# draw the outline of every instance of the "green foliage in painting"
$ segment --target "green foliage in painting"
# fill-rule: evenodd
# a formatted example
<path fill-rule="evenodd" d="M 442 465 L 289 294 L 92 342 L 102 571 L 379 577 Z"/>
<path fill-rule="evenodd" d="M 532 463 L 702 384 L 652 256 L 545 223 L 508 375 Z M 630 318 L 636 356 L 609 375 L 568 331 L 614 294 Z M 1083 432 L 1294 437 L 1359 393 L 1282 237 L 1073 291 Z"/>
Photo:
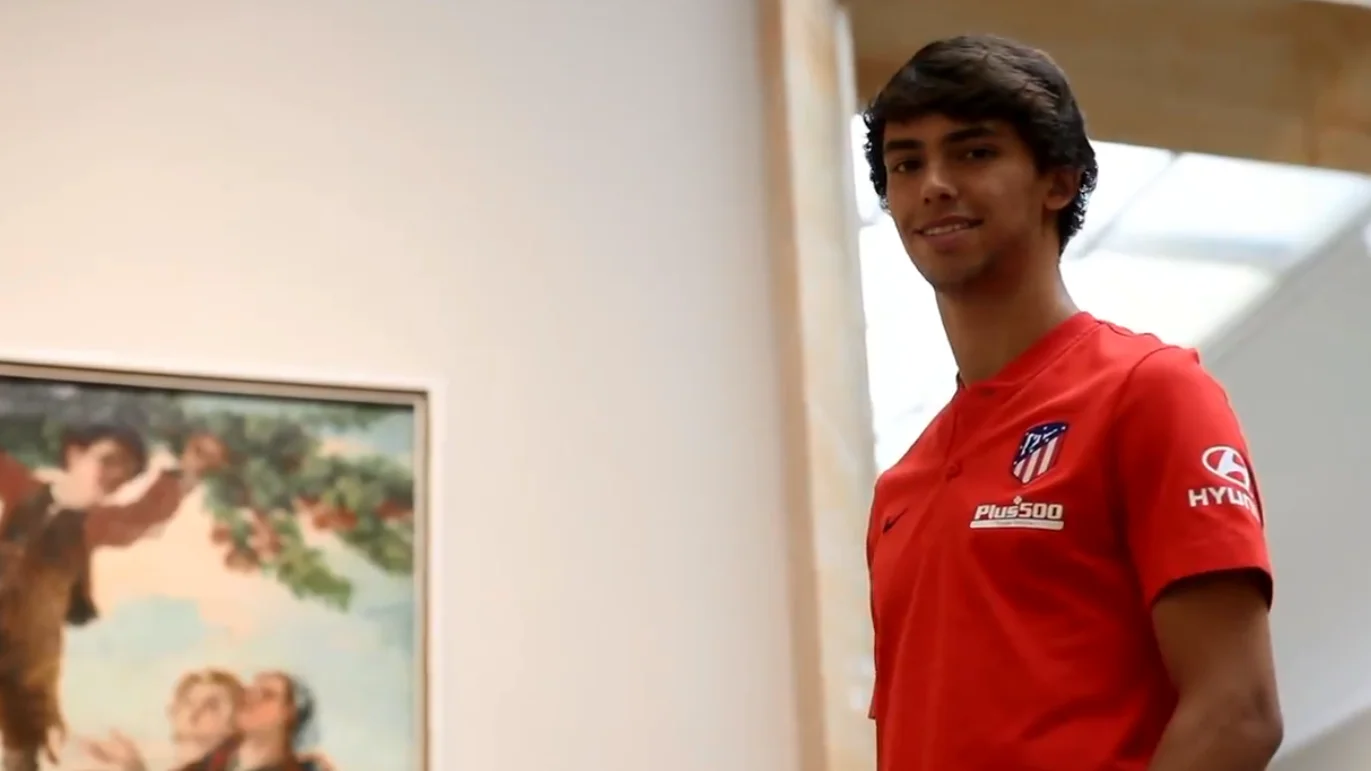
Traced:
<path fill-rule="evenodd" d="M 203 480 L 204 501 L 217 520 L 212 539 L 223 549 L 227 569 L 264 572 L 284 584 L 298 597 L 317 600 L 339 609 L 348 608 L 353 588 L 347 578 L 330 567 L 324 552 L 306 541 L 304 523 L 314 531 L 328 533 L 376 567 L 390 574 L 407 575 L 414 569 L 413 474 L 406 466 L 381 456 L 321 452 L 324 437 L 367 427 L 394 410 L 390 407 L 336 403 L 302 402 L 288 410 L 254 408 L 255 400 L 243 399 L 241 410 L 229 399 L 216 399 L 209 408 L 187 408 L 193 402 L 176 393 L 101 386 L 65 386 L 20 380 L 3 380 L 0 397 L 0 448 L 31 466 L 60 464 L 62 433 L 69 426 L 94 423 L 116 423 L 140 431 L 150 443 L 179 454 L 193 436 L 212 436 L 226 452 L 226 463 Z"/>

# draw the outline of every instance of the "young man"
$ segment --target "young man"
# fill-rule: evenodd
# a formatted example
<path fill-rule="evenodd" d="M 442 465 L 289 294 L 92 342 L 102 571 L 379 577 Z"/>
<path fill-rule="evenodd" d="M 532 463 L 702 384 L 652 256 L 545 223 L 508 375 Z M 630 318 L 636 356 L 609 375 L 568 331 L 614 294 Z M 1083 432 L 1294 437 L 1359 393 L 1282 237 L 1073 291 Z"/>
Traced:
<path fill-rule="evenodd" d="M 1097 320 L 1075 308 L 1059 273 L 1060 252 L 1081 226 L 1098 171 L 1082 117 L 1064 75 L 1045 54 L 1000 38 L 979 36 L 940 40 L 919 51 L 876 97 L 865 115 L 872 177 L 916 269 L 932 285 L 959 371 L 957 393 L 905 456 L 877 482 L 868 538 L 877 671 L 872 704 L 880 771 L 1257 771 L 1266 767 L 1282 738 L 1267 619 L 1272 587 L 1260 501 L 1243 437 L 1223 389 L 1201 369 L 1196 354 Z"/>

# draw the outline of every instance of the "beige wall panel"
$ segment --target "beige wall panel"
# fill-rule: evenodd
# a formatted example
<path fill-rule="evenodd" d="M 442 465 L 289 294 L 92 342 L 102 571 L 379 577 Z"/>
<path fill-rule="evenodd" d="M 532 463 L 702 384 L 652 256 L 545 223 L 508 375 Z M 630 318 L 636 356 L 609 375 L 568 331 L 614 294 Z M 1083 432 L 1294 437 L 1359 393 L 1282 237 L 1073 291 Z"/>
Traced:
<path fill-rule="evenodd" d="M 849 34 L 841 12 L 832 0 L 767 0 L 772 196 L 772 227 L 783 329 L 794 331 L 784 343 L 790 380 L 784 386 L 793 438 L 794 522 L 793 550 L 801 693 L 801 724 L 805 731 L 805 768 L 817 771 L 867 771 L 873 767 L 872 729 L 863 706 L 871 684 L 863 665 L 872 650 L 864 535 L 875 471 L 865 355 L 865 339 L 847 127 L 855 100 Z"/>

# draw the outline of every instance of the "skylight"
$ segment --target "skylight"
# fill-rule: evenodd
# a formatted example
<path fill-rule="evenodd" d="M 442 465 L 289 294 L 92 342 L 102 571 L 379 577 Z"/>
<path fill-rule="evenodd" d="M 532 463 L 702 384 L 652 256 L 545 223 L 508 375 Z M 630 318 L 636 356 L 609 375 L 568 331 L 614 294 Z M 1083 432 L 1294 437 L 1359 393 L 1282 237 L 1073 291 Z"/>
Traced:
<path fill-rule="evenodd" d="M 1237 318 L 1275 285 L 1279 276 L 1268 270 L 1240 263 L 1209 262 L 1161 256 L 1139 256 L 1096 250 L 1084 258 L 1063 264 L 1063 276 L 1073 298 L 1082 309 L 1127 328 L 1151 333 L 1172 344 L 1192 347 L 1204 344 L 1229 321 Z"/>
<path fill-rule="evenodd" d="M 1089 201 L 1088 214 L 1084 227 L 1068 245 L 1065 257 L 1071 259 L 1089 251 L 1109 230 L 1115 219 L 1168 170 L 1178 156 L 1169 150 L 1120 144 L 1096 143 L 1097 162 L 1102 170 L 1096 188 Z"/>
<path fill-rule="evenodd" d="M 1112 224 L 1107 245 L 1119 250 L 1145 252 L 1161 248 L 1175 254 L 1205 258 L 1205 251 L 1213 250 L 1215 259 L 1266 260 L 1279 269 L 1301 258 L 1371 202 L 1371 184 L 1364 175 L 1211 156 L 1190 154 L 1180 156 L 1168 172 Z"/>

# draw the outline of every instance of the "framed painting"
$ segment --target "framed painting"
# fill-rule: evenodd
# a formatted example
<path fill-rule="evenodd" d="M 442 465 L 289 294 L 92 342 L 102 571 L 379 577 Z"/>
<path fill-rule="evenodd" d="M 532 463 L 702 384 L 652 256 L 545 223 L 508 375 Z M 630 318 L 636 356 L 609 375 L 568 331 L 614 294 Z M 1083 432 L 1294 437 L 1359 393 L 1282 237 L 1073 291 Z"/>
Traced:
<path fill-rule="evenodd" d="M 3 771 L 420 771 L 426 766 L 426 394 L 0 363 L 0 736 L 3 740 Z"/>

